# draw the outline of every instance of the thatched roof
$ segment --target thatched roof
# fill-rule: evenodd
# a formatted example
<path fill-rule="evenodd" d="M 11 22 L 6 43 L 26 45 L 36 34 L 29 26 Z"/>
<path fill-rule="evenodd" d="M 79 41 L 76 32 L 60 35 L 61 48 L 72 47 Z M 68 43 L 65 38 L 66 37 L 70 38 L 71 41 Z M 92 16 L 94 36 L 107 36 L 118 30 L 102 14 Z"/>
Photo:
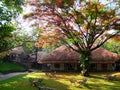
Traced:
<path fill-rule="evenodd" d="M 119 60 L 120 59 L 120 55 L 119 57 L 118 54 L 111 52 L 101 47 L 97 49 L 92 52 L 92 59 L 91 63 L 97 63 L 95 62 L 100 63 L 114 63 L 114 62 Z"/>
<path fill-rule="evenodd" d="M 43 57 L 45 58 L 39 60 L 38 63 L 69 63 L 67 62 L 72 63 L 77 63 L 79 59 L 78 58 L 78 54 L 74 54 L 76 53 L 74 51 L 70 52 L 67 50 L 65 49 L 68 49 L 64 46 L 62 46 L 56 49 L 52 52 L 49 54 L 45 56 L 47 57 Z"/>
<path fill-rule="evenodd" d="M 67 49 L 67 47 L 63 45 L 64 46 L 61 46 L 53 51 L 53 52 L 50 53 L 43 58 L 41 59 L 39 59 L 38 63 L 79 63 L 79 54 L 76 52 L 72 50 Z M 119 56 L 117 54 L 104 49 L 104 48 L 101 47 L 97 49 L 92 52 L 92 59 L 91 63 L 113 63 L 119 59 Z"/>
<path fill-rule="evenodd" d="M 36 58 L 35 54 L 25 54 L 23 49 L 20 47 L 19 47 L 12 49 L 9 53 L 9 55 L 18 55 L 20 56 L 16 59 L 17 61 L 19 57 L 22 61 L 23 62 L 36 62 L 35 58 Z M 43 59 L 44 56 L 48 54 L 47 53 L 43 51 L 38 51 L 37 56 L 37 62 L 39 59 Z M 22 54 L 22 55 L 21 56 L 21 54 Z"/>
<path fill-rule="evenodd" d="M 34 54 L 29 54 L 26 60 L 28 62 L 36 62 L 35 57 L 36 59 L 36 55 Z M 37 62 L 39 59 L 43 59 L 44 56 L 48 54 L 47 53 L 43 51 L 38 51 L 37 56 Z"/>
<path fill-rule="evenodd" d="M 10 52 L 10 54 L 14 54 L 18 55 L 24 53 L 24 50 L 20 47 L 19 47 L 12 49 Z"/>
<path fill-rule="evenodd" d="M 49 53 L 43 51 L 39 51 L 37 55 L 37 59 L 38 57 L 37 61 L 41 59 L 41 60 L 45 57 L 47 57 L 45 56 Z"/>

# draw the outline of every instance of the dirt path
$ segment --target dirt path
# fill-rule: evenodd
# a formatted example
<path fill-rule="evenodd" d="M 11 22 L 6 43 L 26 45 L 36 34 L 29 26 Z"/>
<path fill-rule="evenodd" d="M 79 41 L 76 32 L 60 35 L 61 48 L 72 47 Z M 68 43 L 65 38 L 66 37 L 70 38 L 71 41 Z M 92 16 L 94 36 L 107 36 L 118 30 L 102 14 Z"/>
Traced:
<path fill-rule="evenodd" d="M 27 74 L 29 72 L 25 71 L 27 72 L 18 72 L 12 73 L 1 75 L 0 76 L 0 81 L 3 80 L 8 79 L 8 78 L 16 76 L 16 75 Z"/>

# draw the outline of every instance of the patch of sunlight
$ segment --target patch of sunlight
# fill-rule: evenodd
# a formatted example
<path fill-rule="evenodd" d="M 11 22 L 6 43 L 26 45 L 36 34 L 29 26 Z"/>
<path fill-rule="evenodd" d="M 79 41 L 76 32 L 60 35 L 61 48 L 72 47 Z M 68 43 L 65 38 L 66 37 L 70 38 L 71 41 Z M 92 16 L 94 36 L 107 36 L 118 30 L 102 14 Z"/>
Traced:
<path fill-rule="evenodd" d="M 67 85 L 68 84 L 70 84 L 70 81 L 65 79 L 61 79 L 59 80 L 55 80 L 59 82 Z"/>
<path fill-rule="evenodd" d="M 33 73 L 28 74 L 22 78 L 42 78 L 40 77 L 44 78 L 45 77 L 45 73 L 40 72 L 40 73 L 33 72 Z"/>
<path fill-rule="evenodd" d="M 13 81 L 13 82 L 2 84 L 0 86 L 7 87 L 11 87 L 9 86 L 16 85 L 18 82 L 17 81 Z"/>
<path fill-rule="evenodd" d="M 114 76 L 115 74 L 117 78 L 118 77 L 120 80 L 120 72 L 116 72 L 118 73 L 113 73 L 112 75 Z"/>
<path fill-rule="evenodd" d="M 3 86 L 4 87 L 8 87 L 12 85 L 9 83 L 4 83 L 6 84 L 1 84 L 0 87 Z"/>
<path fill-rule="evenodd" d="M 12 81 L 14 82 L 10 82 L 10 84 L 15 84 L 19 82 L 16 81 Z"/>

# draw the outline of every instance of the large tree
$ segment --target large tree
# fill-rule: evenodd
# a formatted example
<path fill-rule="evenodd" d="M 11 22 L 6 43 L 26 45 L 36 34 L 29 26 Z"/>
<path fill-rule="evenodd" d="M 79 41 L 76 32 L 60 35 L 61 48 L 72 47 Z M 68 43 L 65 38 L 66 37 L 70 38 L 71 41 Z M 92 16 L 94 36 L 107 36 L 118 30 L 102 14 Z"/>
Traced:
<path fill-rule="evenodd" d="M 16 17 L 22 10 L 21 6 L 23 2 L 23 0 L 0 0 L 0 53 L 6 50 L 11 47 L 10 41 L 12 36 L 12 33 L 11 32 L 16 29 L 15 25 L 13 24 L 14 20 L 12 19 L 16 18 Z"/>
<path fill-rule="evenodd" d="M 102 45 L 108 40 L 116 35 L 120 32 L 120 16 L 119 18 L 120 13 L 120 9 L 119 0 L 107 0 L 103 2 L 98 0 L 45 0 L 41 1 L 36 0 L 32 1 L 29 1 L 28 4 L 32 6 L 34 8 L 30 14 L 24 15 L 24 18 L 28 18 L 28 16 L 30 20 L 34 20 L 38 23 L 34 23 L 40 25 L 42 22 L 42 25 L 40 27 L 40 33 L 41 37 L 38 39 L 38 43 L 35 44 L 39 47 L 41 47 L 49 43 L 53 43 L 55 44 L 60 42 L 61 41 L 69 48 L 79 53 L 80 55 L 80 63 L 83 70 L 82 71 L 83 75 L 85 76 L 89 75 L 89 64 L 91 60 L 91 52 L 96 49 L 100 47 Z M 107 32 L 111 30 L 113 30 L 116 32 L 109 33 Z"/>

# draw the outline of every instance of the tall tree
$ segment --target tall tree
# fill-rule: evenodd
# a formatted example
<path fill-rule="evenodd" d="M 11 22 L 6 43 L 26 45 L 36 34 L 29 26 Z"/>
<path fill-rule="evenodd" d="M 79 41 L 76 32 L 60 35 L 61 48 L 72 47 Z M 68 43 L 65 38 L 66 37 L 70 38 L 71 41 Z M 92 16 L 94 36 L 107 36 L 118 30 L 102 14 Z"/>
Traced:
<path fill-rule="evenodd" d="M 24 18 L 28 18 L 28 16 L 30 20 L 36 20 L 36 22 L 40 25 L 39 23 L 43 23 L 41 26 L 40 34 L 41 36 L 36 44 L 39 47 L 41 47 L 49 43 L 51 44 L 52 43 L 56 44 L 60 42 L 61 41 L 69 48 L 79 53 L 81 58 L 80 59 L 80 63 L 83 70 L 82 71 L 83 75 L 85 76 L 89 75 L 89 64 L 92 58 L 91 57 L 91 52 L 96 49 L 100 47 L 102 45 L 108 40 L 116 35 L 120 32 L 120 16 L 119 18 L 120 13 L 119 11 L 120 9 L 119 0 L 107 0 L 105 4 L 105 2 L 101 2 L 98 0 L 45 0 L 41 1 L 35 0 L 33 1 L 28 1 L 29 5 L 33 6 L 34 8 L 30 14 L 24 15 Z M 110 34 L 106 32 L 111 30 L 113 30 L 117 31 L 111 34 Z"/>
<path fill-rule="evenodd" d="M 0 3 L 0 52 L 7 50 L 10 46 L 11 44 L 8 42 L 11 40 L 12 34 L 11 32 L 16 29 L 15 25 L 13 25 L 14 20 L 13 20 L 18 14 L 19 13 L 22 11 L 21 4 L 22 6 L 23 0 L 10 0 L 12 1 L 6 0 L 1 0 Z"/>

